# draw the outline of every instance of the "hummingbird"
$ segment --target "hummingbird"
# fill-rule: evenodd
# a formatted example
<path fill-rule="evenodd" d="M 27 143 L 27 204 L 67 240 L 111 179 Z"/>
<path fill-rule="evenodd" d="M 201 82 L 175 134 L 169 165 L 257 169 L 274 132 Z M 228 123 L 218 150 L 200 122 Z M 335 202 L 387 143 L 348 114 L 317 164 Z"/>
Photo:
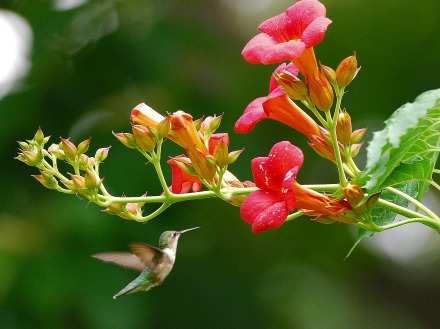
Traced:
<path fill-rule="evenodd" d="M 139 291 L 147 291 L 154 287 L 161 285 L 172 269 L 175 261 L 178 241 L 181 235 L 188 232 L 200 228 L 197 227 L 192 228 L 180 231 L 166 231 L 162 233 L 159 239 L 159 249 L 148 244 L 138 243 L 128 244 L 131 252 L 111 252 L 95 254 L 92 257 L 124 267 L 136 270 L 142 273 L 119 292 L 112 297 L 115 299 L 125 294 L 133 293 Z"/>

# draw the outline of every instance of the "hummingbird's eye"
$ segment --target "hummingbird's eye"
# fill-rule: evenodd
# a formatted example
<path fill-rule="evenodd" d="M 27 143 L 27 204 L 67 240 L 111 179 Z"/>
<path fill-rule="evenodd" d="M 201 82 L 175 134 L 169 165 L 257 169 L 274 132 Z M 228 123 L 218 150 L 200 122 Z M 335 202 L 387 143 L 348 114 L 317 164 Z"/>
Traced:
<path fill-rule="evenodd" d="M 173 232 L 173 237 L 176 237 L 177 235 L 176 231 L 174 234 Z"/>

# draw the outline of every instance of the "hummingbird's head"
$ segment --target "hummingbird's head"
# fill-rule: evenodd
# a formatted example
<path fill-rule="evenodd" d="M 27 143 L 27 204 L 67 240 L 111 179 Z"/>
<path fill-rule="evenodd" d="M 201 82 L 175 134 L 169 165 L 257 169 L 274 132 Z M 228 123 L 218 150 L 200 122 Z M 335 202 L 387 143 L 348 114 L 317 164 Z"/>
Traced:
<path fill-rule="evenodd" d="M 199 228 L 200 227 L 196 227 L 192 228 L 180 231 L 166 231 L 162 233 L 159 239 L 159 247 L 160 249 L 169 248 L 174 249 L 177 245 L 178 240 L 181 234 L 194 230 Z"/>

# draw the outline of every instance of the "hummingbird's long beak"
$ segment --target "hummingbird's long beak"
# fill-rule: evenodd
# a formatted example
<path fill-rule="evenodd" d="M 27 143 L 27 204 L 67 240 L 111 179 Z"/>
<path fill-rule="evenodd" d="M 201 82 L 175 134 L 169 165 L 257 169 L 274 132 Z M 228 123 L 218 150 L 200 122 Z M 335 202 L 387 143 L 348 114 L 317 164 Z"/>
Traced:
<path fill-rule="evenodd" d="M 201 228 L 199 227 L 195 227 L 193 228 L 187 229 L 180 231 L 180 235 L 181 234 L 194 230 Z"/>

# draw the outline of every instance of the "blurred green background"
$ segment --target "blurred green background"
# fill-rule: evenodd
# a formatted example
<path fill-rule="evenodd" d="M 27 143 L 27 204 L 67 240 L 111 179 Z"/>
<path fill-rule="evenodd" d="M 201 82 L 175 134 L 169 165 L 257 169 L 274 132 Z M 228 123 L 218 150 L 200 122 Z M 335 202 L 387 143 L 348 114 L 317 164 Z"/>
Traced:
<path fill-rule="evenodd" d="M 302 218 L 286 223 L 282 228 L 255 235 L 239 215 L 239 209 L 218 200 L 197 201 L 175 205 L 159 217 L 144 225 L 102 213 L 99 208 L 79 197 L 64 195 L 45 189 L 31 177 L 37 171 L 15 160 L 19 140 L 31 139 L 39 126 L 56 143 L 59 136 L 72 138 L 75 144 L 93 135 L 90 154 L 100 147 L 112 145 L 109 156 L 102 168 L 107 188 L 115 195 L 159 194 L 160 190 L 152 170 L 138 152 L 123 147 L 110 132 L 130 131 L 129 112 L 142 101 L 163 113 L 183 109 L 196 117 L 225 113 L 220 131 L 230 132 L 231 149 L 246 149 L 231 170 L 244 181 L 252 179 L 249 162 L 255 156 L 266 156 L 274 143 L 288 139 L 304 149 L 305 163 L 297 178 L 302 184 L 335 183 L 337 178 L 335 169 L 310 150 L 302 136 L 276 122 L 267 120 L 248 135 L 236 135 L 233 131 L 234 122 L 252 99 L 267 94 L 269 77 L 275 66 L 250 65 L 239 55 L 245 44 L 256 32 L 260 22 L 285 10 L 293 1 L 209 0 L 89 0 L 15 0 L 1 2 L 0 18 L 14 21 L 14 30 L 28 45 L 22 48 L 22 77 L 11 90 L 6 83 L 0 84 L 0 153 L 1 159 L 0 202 L 0 328 L 400 328 L 440 328 L 440 236 L 417 224 L 377 235 L 360 245 L 348 260 L 343 259 L 356 239 L 354 228 L 342 224 L 324 225 Z M 351 115 L 356 129 L 369 125 L 368 141 L 372 131 L 383 128 L 382 122 L 397 108 L 426 90 L 440 88 L 440 2 L 436 0 L 347 1 L 326 0 L 327 16 L 333 20 L 323 42 L 314 49 L 320 61 L 333 67 L 355 51 L 362 69 L 345 96 L 344 105 Z M 190 228 L 195 225 L 203 228 L 181 238 L 175 268 L 162 287 L 113 300 L 112 296 L 135 277 L 136 273 L 89 258 L 92 253 L 127 249 L 126 245 L 134 241 L 155 244 L 162 230 Z M 0 24 L 0 60 L 5 63 L 14 48 L 7 40 L 5 26 Z M 166 156 L 182 153 L 176 146 L 167 143 Z M 438 195 L 430 195 L 428 200 L 434 208 L 438 203 Z M 358 158 L 361 168 L 365 158 L 362 153 Z M 2 74 L 12 67 L 2 65 Z"/>

